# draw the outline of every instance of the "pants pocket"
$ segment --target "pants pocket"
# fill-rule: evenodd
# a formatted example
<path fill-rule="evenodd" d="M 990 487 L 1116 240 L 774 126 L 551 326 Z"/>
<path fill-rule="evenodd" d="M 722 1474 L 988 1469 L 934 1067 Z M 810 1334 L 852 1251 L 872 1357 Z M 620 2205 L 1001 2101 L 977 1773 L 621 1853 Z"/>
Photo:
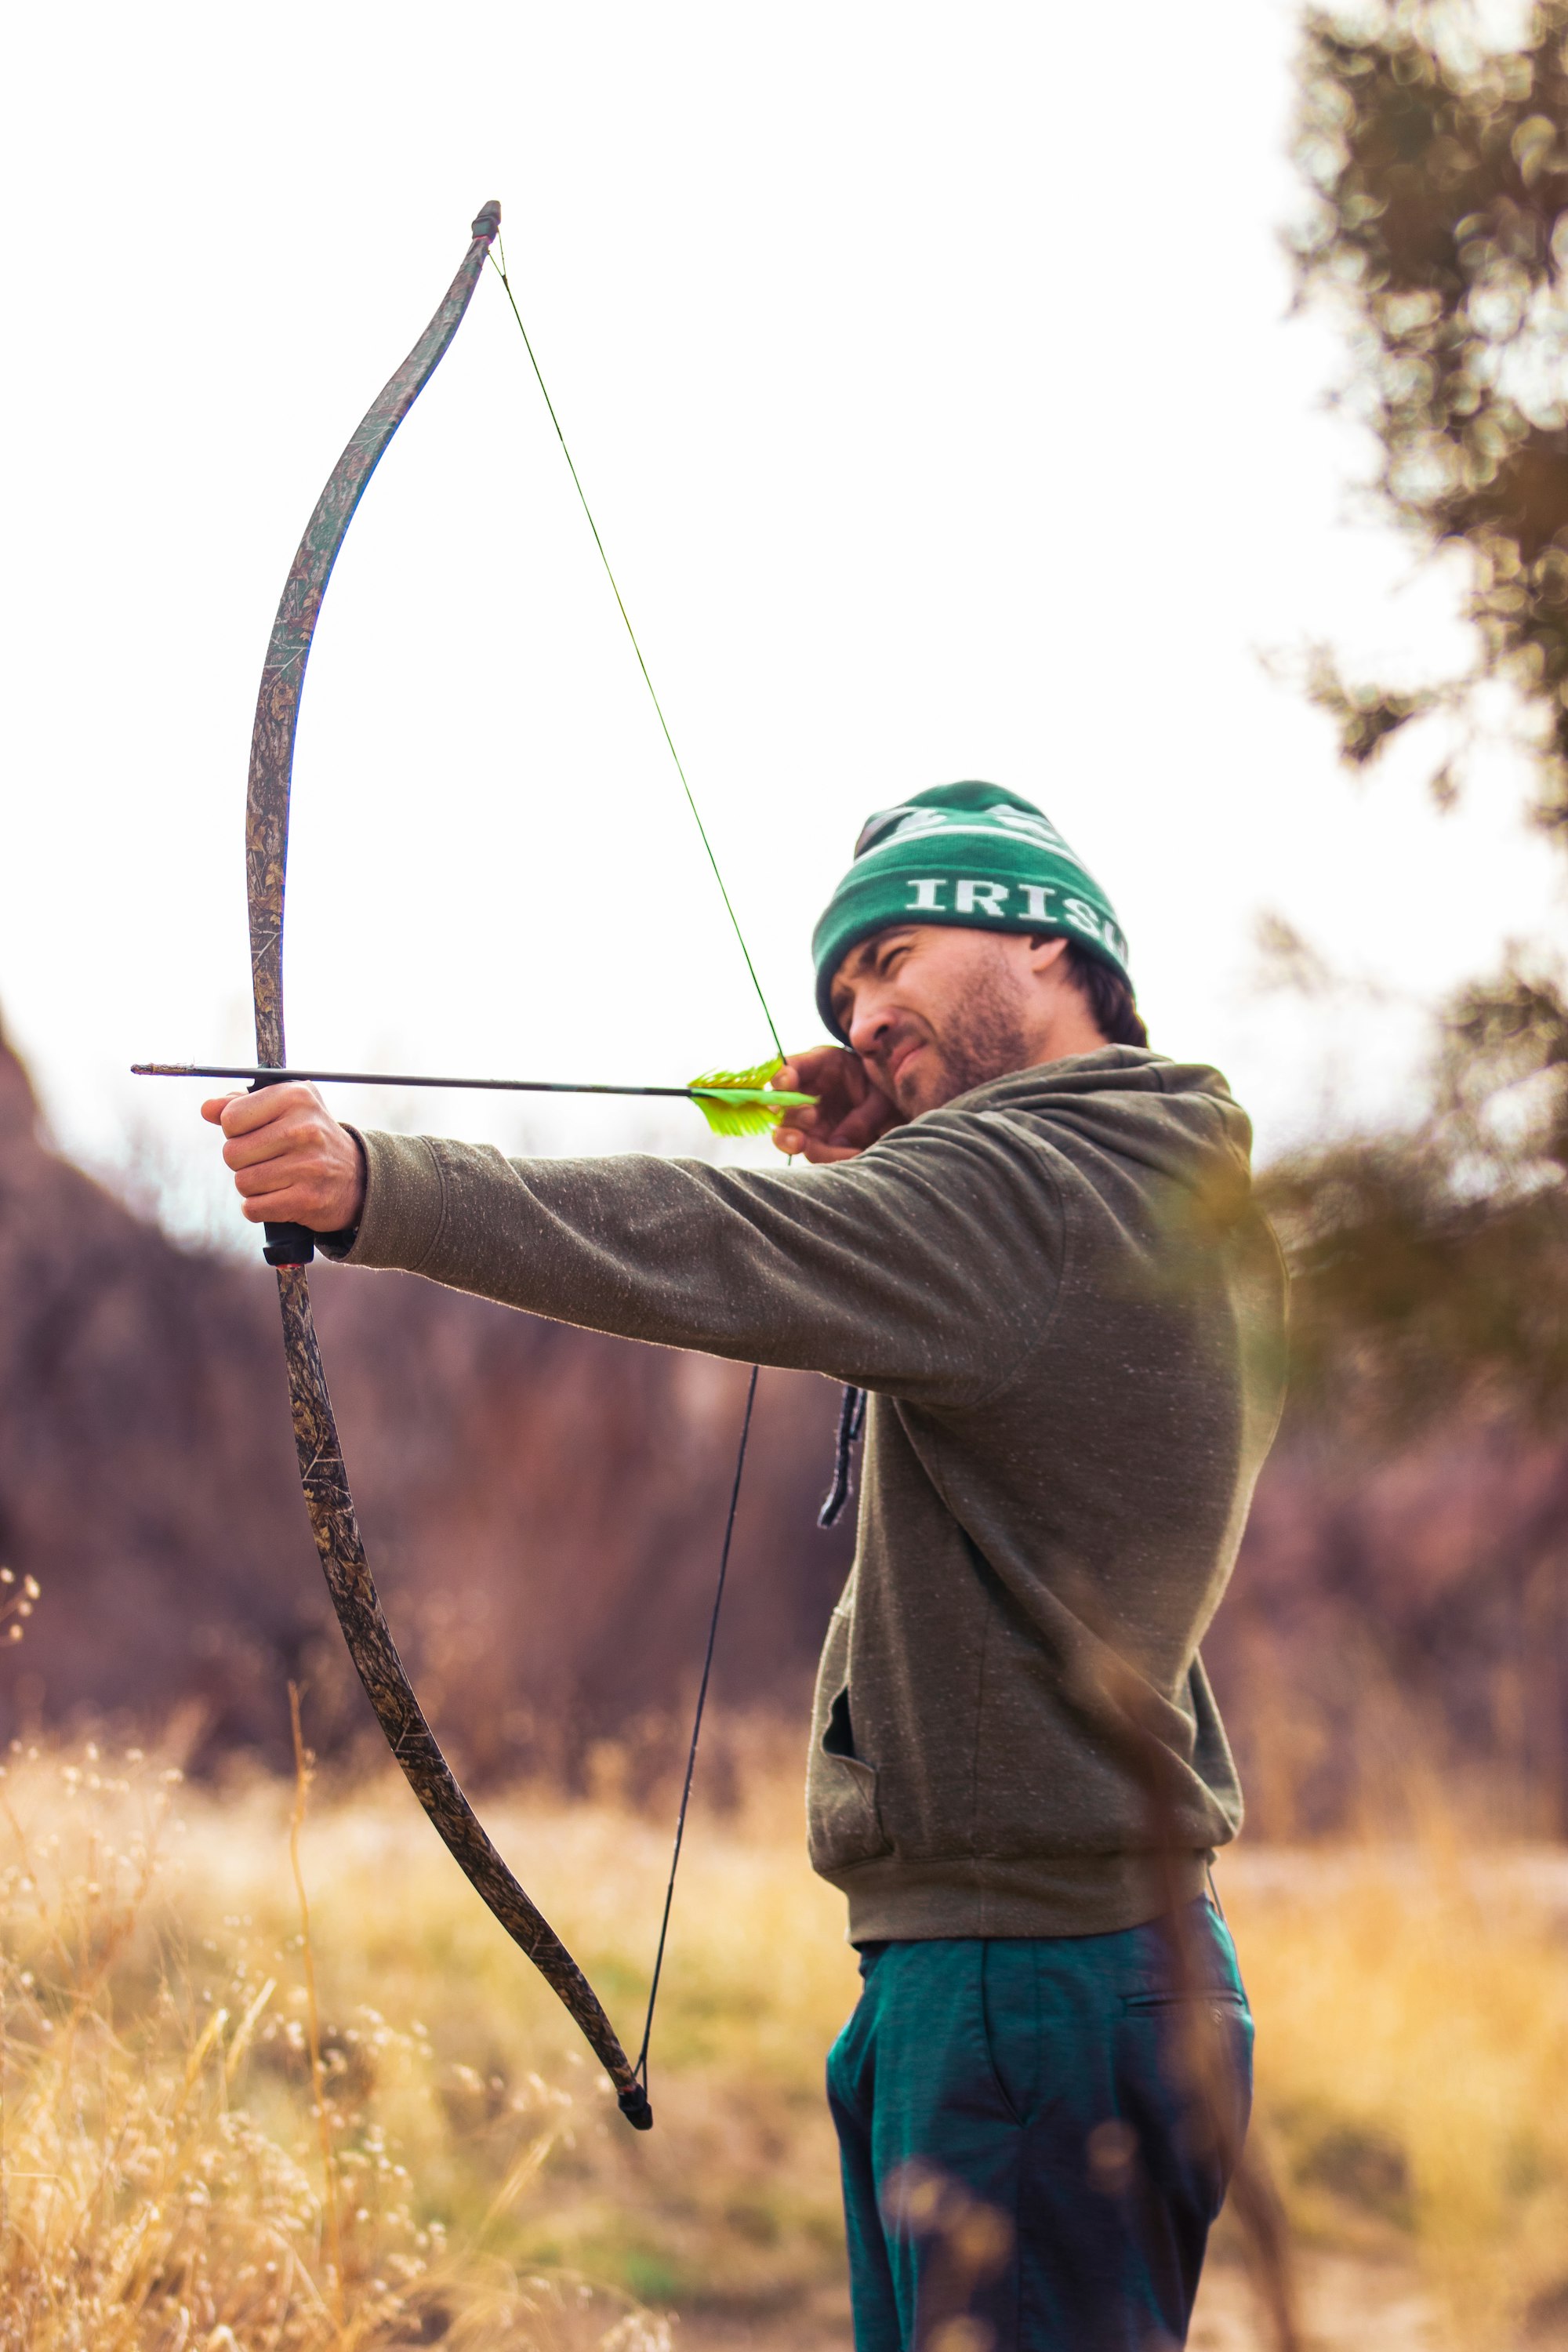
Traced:
<path fill-rule="evenodd" d="M 1156 2172 L 1164 2170 L 1166 2193 L 1189 2199 L 1206 2224 L 1217 2215 L 1244 2142 L 1251 2108 L 1253 2020 L 1244 1994 L 1222 1986 L 1184 1993 L 1142 1993 L 1125 1996 L 1123 2031 L 1127 2044 L 1121 2072 L 1143 2112 L 1140 2137 Z"/>
<path fill-rule="evenodd" d="M 992 2071 L 999 2095 L 1015 2121 L 1025 2126 L 1037 2109 L 1041 2094 L 1042 2056 L 1038 1952 L 1030 1939 L 989 1939 L 981 1946 L 980 1981 L 982 2025 Z"/>

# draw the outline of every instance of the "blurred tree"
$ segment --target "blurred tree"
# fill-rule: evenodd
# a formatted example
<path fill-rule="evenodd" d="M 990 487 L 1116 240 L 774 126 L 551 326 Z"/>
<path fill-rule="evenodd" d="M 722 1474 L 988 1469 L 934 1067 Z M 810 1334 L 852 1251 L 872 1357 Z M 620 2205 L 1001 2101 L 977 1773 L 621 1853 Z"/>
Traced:
<path fill-rule="evenodd" d="M 1482 1774 L 1489 1814 L 1521 1827 L 1568 1835 L 1568 984 L 1549 941 L 1462 989 L 1439 1014 L 1427 1111 L 1406 1131 L 1340 1140 L 1271 1167 L 1262 1187 L 1295 1272 L 1289 1421 L 1258 1495 L 1236 1592 L 1205 1645 L 1267 1822 L 1284 1828 L 1343 1817 L 1370 1741 L 1383 1740 L 1395 1778 L 1415 1746 Z M 1296 149 L 1311 196 L 1292 236 L 1302 299 L 1339 316 L 1351 352 L 1342 398 L 1371 427 L 1379 454 L 1371 494 L 1424 556 L 1458 557 L 1474 654 L 1463 673 L 1436 681 L 1348 682 L 1329 648 L 1310 654 L 1305 691 L 1335 721 L 1344 762 L 1367 772 L 1396 736 L 1432 743 L 1432 790 L 1444 807 L 1464 788 L 1467 751 L 1500 718 L 1521 755 L 1531 815 L 1568 854 L 1568 0 L 1317 0 L 1304 14 Z M 1277 918 L 1260 941 L 1277 984 L 1310 994 L 1342 985 Z M 1305 1727 L 1276 1805 L 1268 1796 L 1282 1709 Z"/>
<path fill-rule="evenodd" d="M 1463 550 L 1476 653 L 1468 672 L 1432 686 L 1347 685 L 1329 650 L 1314 648 L 1305 677 L 1309 697 L 1335 718 L 1345 762 L 1364 770 L 1411 724 L 1442 712 L 1452 721 L 1432 784 L 1442 805 L 1454 799 L 1484 687 L 1505 688 L 1528 755 L 1532 816 L 1568 850 L 1568 0 L 1533 0 L 1511 19 L 1481 0 L 1351 0 L 1307 11 L 1296 149 L 1312 199 L 1292 236 L 1302 298 L 1333 309 L 1347 326 L 1352 363 L 1344 395 L 1373 426 L 1381 452 L 1374 495 L 1425 552 Z M 1552 958 L 1520 952 L 1502 971 L 1465 990 L 1444 1012 L 1432 1113 L 1417 1132 L 1304 1157 L 1272 1172 L 1273 1207 L 1299 1269 L 1298 1392 L 1301 1404 L 1405 1424 L 1450 1408 L 1482 1384 L 1501 1402 L 1549 1425 L 1568 1394 L 1568 1003 Z M 1305 942 L 1277 935 L 1265 942 L 1282 982 L 1317 986 Z"/>
<path fill-rule="evenodd" d="M 1470 560 L 1468 613 L 1476 631 L 1476 659 L 1467 675 L 1415 691 L 1345 684 L 1329 653 L 1317 652 L 1307 680 L 1312 698 L 1335 717 L 1346 761 L 1364 767 L 1410 722 L 1441 708 L 1473 721 L 1476 690 L 1487 679 L 1505 682 L 1523 717 L 1535 780 L 1534 816 L 1568 846 L 1568 0 L 1534 0 L 1511 47 L 1487 40 L 1499 11 L 1466 0 L 1365 0 L 1352 10 L 1314 8 L 1306 16 L 1297 152 L 1314 199 L 1293 240 L 1303 296 L 1339 310 L 1351 331 L 1354 367 L 1348 392 L 1375 429 L 1382 453 L 1377 488 L 1382 503 L 1426 550 L 1461 544 Z M 1458 788 L 1455 766 L 1446 760 L 1434 781 L 1441 799 Z"/>

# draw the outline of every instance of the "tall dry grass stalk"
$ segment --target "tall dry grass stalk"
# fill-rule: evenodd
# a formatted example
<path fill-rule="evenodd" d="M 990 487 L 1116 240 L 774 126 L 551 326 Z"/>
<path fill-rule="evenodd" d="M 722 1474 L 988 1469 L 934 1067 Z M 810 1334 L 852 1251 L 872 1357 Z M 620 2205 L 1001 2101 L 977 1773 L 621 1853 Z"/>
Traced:
<path fill-rule="evenodd" d="M 329 2268 L 328 2280 L 335 2319 L 341 2331 L 345 2322 L 342 2251 L 331 2118 L 326 2093 L 309 1899 L 300 1855 L 300 1835 L 306 1816 L 315 1759 L 304 1744 L 299 1686 L 291 1680 L 288 1686 L 295 1770 L 294 1795 L 289 1820 L 289 1843 L 290 1869 L 297 1895 L 300 1922 L 300 1939 L 305 1994 L 305 2015 L 313 2106 L 321 2145 Z"/>
<path fill-rule="evenodd" d="M 1208 1981 L 1198 1948 L 1188 1897 L 1177 1873 L 1183 1838 L 1180 1796 L 1170 1750 L 1151 1708 L 1148 1685 L 1109 1650 L 1100 1663 L 1098 1689 L 1120 1720 L 1123 1754 L 1142 1790 L 1150 1847 L 1163 1880 L 1163 1919 L 1169 1948 L 1171 1986 L 1177 1998 L 1170 2007 L 1163 2062 L 1168 2074 L 1184 2087 L 1187 2108 L 1184 2126 L 1195 2147 L 1217 2163 L 1272 2352 L 1304 2352 L 1291 2227 L 1264 2133 L 1245 2129 L 1237 2107 L 1226 2040 L 1205 1993 Z"/>

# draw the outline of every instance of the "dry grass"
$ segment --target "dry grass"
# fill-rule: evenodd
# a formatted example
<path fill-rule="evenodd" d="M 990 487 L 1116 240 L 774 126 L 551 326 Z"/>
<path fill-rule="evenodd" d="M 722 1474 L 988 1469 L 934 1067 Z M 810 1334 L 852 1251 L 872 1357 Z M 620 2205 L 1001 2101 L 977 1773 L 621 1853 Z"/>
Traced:
<path fill-rule="evenodd" d="M 668 1962 L 653 2083 L 660 2129 L 634 2139 L 559 2006 L 470 1894 L 398 1781 L 319 1808 L 299 1838 L 311 1926 L 307 1951 L 289 1860 L 290 1790 L 259 1782 L 217 1796 L 180 1786 L 136 1753 L 112 1759 L 88 1752 L 13 1757 L 0 1786 L 5 2096 L 0 2165 L 0 2344 L 38 2347 L 327 2347 L 451 2337 L 478 2343 L 657 2345 L 667 2330 L 644 2306 L 692 2295 L 755 2307 L 800 2300 L 834 2272 L 837 2233 L 833 2153 L 818 2091 L 821 2053 L 854 1996 L 835 1899 L 798 1862 L 798 1821 L 783 1829 L 773 1781 L 690 1856 Z M 611 1799 L 498 1807 L 495 1826 L 629 2034 L 637 2011 L 667 1857 L 666 1834 Z M 324 2116 L 313 2095 L 309 1959 L 318 1984 Z"/>
<path fill-rule="evenodd" d="M 1295 2232 L 1304 2244 L 1415 2266 L 1431 2294 L 1446 2339 L 1461 2347 L 1568 2341 L 1568 1856 L 1560 1850 L 1495 1852 L 1458 1845 L 1441 1814 L 1430 1812 L 1419 1841 L 1296 1853 L 1263 1848 L 1236 1856 L 1222 1883 L 1258 2024 L 1258 2071 L 1262 2120 L 1289 2180 Z"/>
<path fill-rule="evenodd" d="M 694 2342 L 845 2345 L 836 2161 L 820 2090 L 823 2053 L 856 1994 L 838 1902 L 804 1864 L 796 1769 L 756 1765 L 736 1809 L 693 1826 L 655 2043 L 655 2133 L 628 2134 L 563 2013 L 470 1894 L 398 1782 L 317 1800 L 300 1838 L 318 1992 L 323 2114 L 313 2096 L 306 1957 L 289 1860 L 290 1790 L 257 1782 L 215 1795 L 169 1782 L 151 1761 L 85 1752 L 13 1756 L 0 1788 L 5 2100 L 0 2172 L 0 2345 L 43 2352 L 261 2352 L 432 2342 L 508 2347 L 658 2346 L 679 2309 Z M 1568 2315 L 1568 1872 L 1545 1856 L 1479 1859 L 1435 1824 L 1404 1846 L 1238 1853 L 1221 1881 L 1258 2014 L 1261 2108 L 1301 2240 L 1361 2274 L 1426 2285 L 1428 2341 L 1485 2348 L 1552 2338 L 1554 2311 Z M 668 1842 L 607 1772 L 595 1801 L 525 1794 L 495 1809 L 500 1839 L 630 2034 L 639 2011 Z M 1363 2342 L 1368 2303 L 1351 2294 L 1345 2342 Z"/>

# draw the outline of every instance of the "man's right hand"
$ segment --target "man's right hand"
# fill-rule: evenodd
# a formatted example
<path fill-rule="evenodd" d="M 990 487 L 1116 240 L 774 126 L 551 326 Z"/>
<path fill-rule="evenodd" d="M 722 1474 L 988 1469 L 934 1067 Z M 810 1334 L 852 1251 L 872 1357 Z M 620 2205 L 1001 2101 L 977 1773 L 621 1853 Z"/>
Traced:
<path fill-rule="evenodd" d="M 902 1112 L 872 1082 L 858 1055 L 837 1046 L 821 1046 L 794 1056 L 782 1066 L 771 1082 L 775 1088 L 815 1094 L 819 1099 L 813 1105 L 787 1110 L 773 1137 L 775 1147 L 788 1156 L 802 1156 L 813 1165 L 854 1158 L 894 1125 L 905 1123 Z"/>

